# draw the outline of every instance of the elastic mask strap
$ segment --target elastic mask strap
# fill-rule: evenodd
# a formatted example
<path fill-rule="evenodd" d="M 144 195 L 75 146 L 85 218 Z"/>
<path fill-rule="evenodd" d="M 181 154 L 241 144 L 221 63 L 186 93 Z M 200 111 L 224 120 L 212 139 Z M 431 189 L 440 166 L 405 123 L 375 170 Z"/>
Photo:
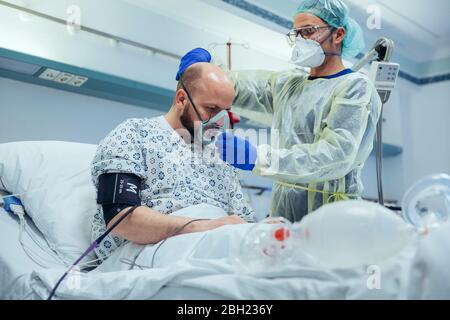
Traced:
<path fill-rule="evenodd" d="M 204 124 L 208 123 L 209 120 L 205 121 L 202 118 L 195 105 L 191 96 L 189 92 L 186 88 L 182 79 L 181 77 L 180 79 L 180 83 L 183 89 L 186 93 L 191 104 L 199 120 Z"/>
<path fill-rule="evenodd" d="M 337 29 L 334 27 L 329 27 L 333 29 L 330 33 L 324 40 L 325 41 L 319 42 L 316 40 L 314 41 L 317 41 L 322 47 L 322 44 L 329 40 L 330 38 Z M 342 56 L 342 53 L 335 53 L 329 52 L 331 53 L 324 52 L 325 56 Z"/>

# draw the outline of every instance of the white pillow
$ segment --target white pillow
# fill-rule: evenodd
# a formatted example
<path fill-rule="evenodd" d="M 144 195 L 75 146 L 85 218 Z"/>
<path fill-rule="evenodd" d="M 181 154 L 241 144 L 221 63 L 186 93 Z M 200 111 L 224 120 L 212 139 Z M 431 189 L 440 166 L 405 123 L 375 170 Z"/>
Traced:
<path fill-rule="evenodd" d="M 27 213 L 45 237 L 50 246 L 66 263 L 71 264 L 84 252 L 91 242 L 91 221 L 96 209 L 96 192 L 92 183 L 89 169 L 97 147 L 96 145 L 51 141 L 43 141 L 39 142 L 19 142 L 0 144 L 0 177 L 5 190 L 13 194 L 19 194 Z M 95 253 L 90 253 L 89 260 L 95 259 Z"/>

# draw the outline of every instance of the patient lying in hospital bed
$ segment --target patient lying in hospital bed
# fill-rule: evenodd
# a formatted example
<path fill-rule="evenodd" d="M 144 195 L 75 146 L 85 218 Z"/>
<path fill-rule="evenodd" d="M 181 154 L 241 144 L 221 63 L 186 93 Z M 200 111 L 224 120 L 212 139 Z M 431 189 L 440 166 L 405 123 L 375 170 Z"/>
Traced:
<path fill-rule="evenodd" d="M 450 236 L 449 224 L 394 257 L 380 263 L 381 277 L 379 289 L 368 286 L 372 275 L 366 265 L 353 268 L 333 269 L 325 268 L 306 255 L 295 264 L 289 263 L 278 270 L 260 274 L 241 274 L 232 262 L 233 249 L 253 224 L 227 225 L 210 231 L 179 235 L 154 245 L 139 245 L 129 242 L 118 248 L 107 260 L 90 272 L 85 271 L 71 276 L 57 290 L 55 298 L 60 299 L 235 299 L 362 299 L 449 298 L 449 287 L 450 279 L 445 269 L 449 262 Z M 47 257 L 58 256 L 46 268 L 36 265 L 24 254 L 18 241 L 19 219 L 10 219 L 3 211 L 0 218 L 1 241 L 0 262 L 2 270 L 9 270 L 2 275 L 0 298 L 16 298 L 45 299 L 64 271 L 89 245 L 91 238 L 90 220 L 97 208 L 89 168 L 97 146 L 57 142 L 23 142 L 0 145 L 0 177 L 4 188 L 10 193 L 19 194 L 26 210 L 28 222 L 36 226 L 45 238 L 40 238 L 47 247 Z M 227 214 L 223 209 L 209 206 L 190 206 L 171 214 L 199 218 L 218 218 Z M 33 253 L 43 255 L 39 247 L 32 245 Z M 92 254 L 89 259 L 97 259 Z"/>

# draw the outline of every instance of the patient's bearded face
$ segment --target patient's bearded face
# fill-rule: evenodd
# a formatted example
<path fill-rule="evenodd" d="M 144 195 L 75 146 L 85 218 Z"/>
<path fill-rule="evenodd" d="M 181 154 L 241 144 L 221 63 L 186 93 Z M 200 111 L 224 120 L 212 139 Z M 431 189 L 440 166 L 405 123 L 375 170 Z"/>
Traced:
<path fill-rule="evenodd" d="M 193 108 L 190 104 L 190 102 L 187 103 L 190 105 L 187 105 L 180 119 L 180 120 L 182 124 L 188 131 L 191 135 L 191 142 L 194 138 L 194 136 L 196 125 L 195 127 L 195 122 L 199 122 L 195 113 L 193 110 Z"/>
<path fill-rule="evenodd" d="M 205 121 L 212 118 L 220 112 L 229 109 L 234 99 L 235 94 L 234 85 L 225 74 L 217 75 L 214 73 L 207 73 L 203 79 L 195 83 L 195 85 L 187 88 L 190 93 L 201 118 Z M 180 120 L 182 124 L 188 131 L 191 135 L 191 141 L 194 141 L 195 134 L 202 125 L 202 122 L 195 111 L 191 101 L 187 99 L 185 108 L 181 116 Z"/>

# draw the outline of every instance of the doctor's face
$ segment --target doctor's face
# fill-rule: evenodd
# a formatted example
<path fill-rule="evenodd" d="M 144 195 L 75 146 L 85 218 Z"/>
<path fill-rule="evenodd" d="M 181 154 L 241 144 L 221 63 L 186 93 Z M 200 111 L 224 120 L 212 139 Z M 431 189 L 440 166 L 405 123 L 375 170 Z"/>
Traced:
<path fill-rule="evenodd" d="M 339 52 L 341 44 L 345 35 L 345 28 L 340 28 L 336 29 L 330 26 L 324 21 L 318 17 L 308 13 L 301 13 L 296 15 L 294 19 L 294 29 L 302 28 L 303 39 L 304 38 L 313 40 L 319 43 L 322 47 L 325 52 Z M 299 33 L 298 37 L 302 36 Z"/>

